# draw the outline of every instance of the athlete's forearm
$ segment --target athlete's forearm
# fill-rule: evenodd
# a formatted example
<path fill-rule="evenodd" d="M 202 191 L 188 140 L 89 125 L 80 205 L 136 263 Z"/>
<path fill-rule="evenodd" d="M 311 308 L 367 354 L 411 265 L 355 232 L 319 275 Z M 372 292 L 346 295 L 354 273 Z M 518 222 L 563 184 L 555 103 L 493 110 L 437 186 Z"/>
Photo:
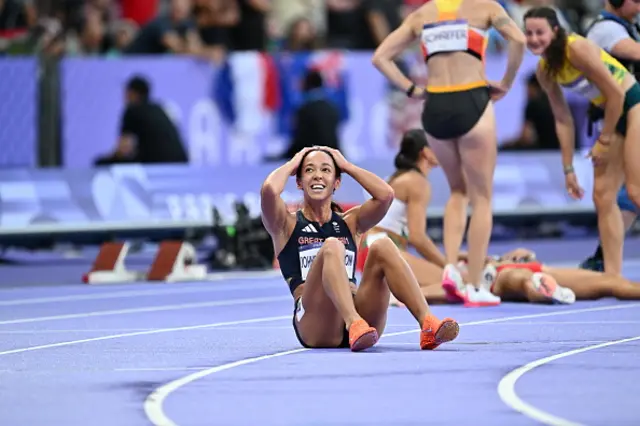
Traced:
<path fill-rule="evenodd" d="M 525 50 L 525 43 L 519 38 L 517 39 L 510 39 L 508 43 L 508 57 L 507 68 L 502 80 L 503 85 L 507 87 L 511 87 L 517 75 L 519 69 L 523 61 Z"/>
<path fill-rule="evenodd" d="M 296 169 L 296 165 L 291 162 L 293 161 L 289 161 L 269 174 L 265 180 L 263 184 L 263 191 L 267 188 L 276 195 L 280 195 L 284 190 L 286 186 L 288 180 L 293 173 Z"/>
<path fill-rule="evenodd" d="M 572 166 L 575 152 L 575 132 L 572 120 L 566 121 L 556 120 L 555 127 L 561 150 L 562 161 L 563 167 L 568 168 Z"/>
<path fill-rule="evenodd" d="M 394 197 L 394 192 L 390 185 L 382 179 L 373 173 L 352 164 L 349 164 L 348 168 L 343 171 L 349 175 L 365 189 L 375 200 L 386 201 Z"/>
<path fill-rule="evenodd" d="M 409 243 L 414 247 L 423 258 L 428 261 L 442 268 L 446 267 L 446 258 L 441 252 L 432 240 L 427 236 L 418 236 L 415 240 L 409 239 Z"/>
<path fill-rule="evenodd" d="M 395 63 L 390 59 L 375 58 L 373 62 L 374 66 L 390 81 L 399 89 L 405 92 L 411 87 L 413 83 L 410 79 L 405 76 Z"/>

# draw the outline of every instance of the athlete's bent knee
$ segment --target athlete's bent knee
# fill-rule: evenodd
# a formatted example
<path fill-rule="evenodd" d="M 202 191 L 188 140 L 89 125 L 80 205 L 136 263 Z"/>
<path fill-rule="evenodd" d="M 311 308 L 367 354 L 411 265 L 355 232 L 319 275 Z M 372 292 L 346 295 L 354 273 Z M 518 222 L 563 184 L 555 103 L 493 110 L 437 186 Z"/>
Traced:
<path fill-rule="evenodd" d="M 387 256 L 393 254 L 397 249 L 397 248 L 393 241 L 387 236 L 377 239 L 370 245 L 369 250 L 369 256 L 373 255 L 378 256 L 384 259 Z"/>
<path fill-rule="evenodd" d="M 330 257 L 334 257 L 342 259 L 345 255 L 345 246 L 339 239 L 332 237 L 326 239 L 324 243 L 321 251 L 324 258 Z"/>

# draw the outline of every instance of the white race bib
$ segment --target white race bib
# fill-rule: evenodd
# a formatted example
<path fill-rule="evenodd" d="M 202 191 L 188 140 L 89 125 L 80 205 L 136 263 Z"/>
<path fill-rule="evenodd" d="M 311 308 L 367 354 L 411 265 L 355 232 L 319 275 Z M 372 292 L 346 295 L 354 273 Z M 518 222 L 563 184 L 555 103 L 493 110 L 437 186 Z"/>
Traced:
<path fill-rule="evenodd" d="M 455 23 L 453 24 L 439 24 L 432 26 L 425 26 L 422 32 L 421 41 L 426 50 L 429 55 L 440 52 L 447 52 L 466 51 L 468 47 L 468 23 Z"/>
<path fill-rule="evenodd" d="M 300 267 L 302 280 L 306 281 L 310 269 L 313 262 L 322 246 L 322 243 L 318 243 L 302 246 L 299 249 L 299 253 Z M 355 252 L 347 249 L 345 252 L 345 268 L 349 279 L 353 279 L 355 268 Z"/>

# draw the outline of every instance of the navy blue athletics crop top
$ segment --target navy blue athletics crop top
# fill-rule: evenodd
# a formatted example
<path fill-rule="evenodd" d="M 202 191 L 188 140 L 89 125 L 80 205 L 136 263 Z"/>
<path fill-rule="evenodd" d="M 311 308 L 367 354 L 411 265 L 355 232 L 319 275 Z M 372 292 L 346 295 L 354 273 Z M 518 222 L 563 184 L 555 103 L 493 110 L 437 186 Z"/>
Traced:
<path fill-rule="evenodd" d="M 290 237 L 285 246 L 277 257 L 282 275 L 287 282 L 292 294 L 297 287 L 305 282 L 312 263 L 325 240 L 331 237 L 341 240 L 345 245 L 345 267 L 350 282 L 356 283 L 355 274 L 355 268 L 357 257 L 357 246 L 346 223 L 338 213 L 332 211 L 332 217 L 328 222 L 321 226 L 316 222 L 309 221 L 300 210 L 296 212 L 296 225 Z"/>

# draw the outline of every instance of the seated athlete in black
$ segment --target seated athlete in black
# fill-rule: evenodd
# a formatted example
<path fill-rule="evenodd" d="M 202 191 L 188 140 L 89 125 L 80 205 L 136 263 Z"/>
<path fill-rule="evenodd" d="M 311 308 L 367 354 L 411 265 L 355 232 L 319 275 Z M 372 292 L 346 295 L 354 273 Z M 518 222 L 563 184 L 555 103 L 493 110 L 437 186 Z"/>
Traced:
<path fill-rule="evenodd" d="M 356 286 L 355 267 L 359 239 L 385 215 L 394 197 L 391 187 L 377 176 L 350 163 L 336 150 L 323 147 L 305 148 L 297 153 L 294 158 L 270 174 L 261 188 L 261 205 L 263 222 L 272 239 L 283 276 L 288 283 L 294 299 L 294 311 L 293 326 L 300 343 L 308 348 L 335 348 L 350 347 L 352 351 L 367 349 L 375 344 L 385 327 L 390 293 L 407 306 L 421 327 L 420 345 L 422 349 L 432 349 L 457 337 L 459 325 L 452 319 L 439 320 L 431 313 L 414 275 L 391 240 L 387 238 L 377 240 L 370 246 L 360 285 Z M 350 174 L 373 198 L 341 215 L 338 207 L 332 200 L 332 195 L 340 186 L 342 172 Z M 294 175 L 304 195 L 301 210 L 290 214 L 281 196 L 288 178 Z"/>

